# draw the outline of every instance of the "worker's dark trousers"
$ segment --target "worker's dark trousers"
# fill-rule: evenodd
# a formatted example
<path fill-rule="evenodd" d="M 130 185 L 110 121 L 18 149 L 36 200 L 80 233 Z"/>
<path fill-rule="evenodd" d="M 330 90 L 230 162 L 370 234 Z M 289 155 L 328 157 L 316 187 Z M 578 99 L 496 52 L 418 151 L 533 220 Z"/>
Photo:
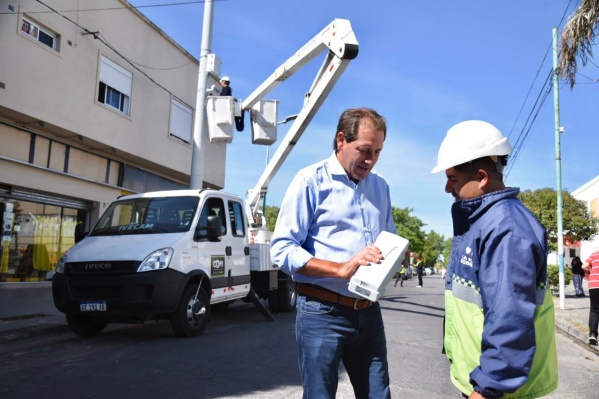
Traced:
<path fill-rule="evenodd" d="M 597 337 L 598 332 L 599 318 L 599 289 L 589 289 L 590 303 L 589 325 L 590 335 Z"/>

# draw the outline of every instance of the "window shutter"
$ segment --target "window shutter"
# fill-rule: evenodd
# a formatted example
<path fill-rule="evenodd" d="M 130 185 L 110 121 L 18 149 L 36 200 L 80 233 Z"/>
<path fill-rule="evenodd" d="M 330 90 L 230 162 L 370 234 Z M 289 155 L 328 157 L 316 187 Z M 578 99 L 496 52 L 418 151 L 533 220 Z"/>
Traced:
<path fill-rule="evenodd" d="M 102 82 L 125 95 L 131 97 L 132 73 L 121 67 L 103 56 L 101 56 L 100 69 L 99 77 Z"/>

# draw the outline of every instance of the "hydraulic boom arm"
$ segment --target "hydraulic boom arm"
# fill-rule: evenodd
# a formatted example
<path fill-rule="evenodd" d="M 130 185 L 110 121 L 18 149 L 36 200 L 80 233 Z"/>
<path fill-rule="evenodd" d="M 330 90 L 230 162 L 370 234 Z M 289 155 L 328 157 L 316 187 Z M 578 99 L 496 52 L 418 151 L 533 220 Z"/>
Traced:
<path fill-rule="evenodd" d="M 262 199 L 266 193 L 269 184 L 313 118 L 339 78 L 350 62 L 357 56 L 359 47 L 349 21 L 342 19 L 335 19 L 284 63 L 275 70 L 273 74 L 260 85 L 242 104 L 243 110 L 248 110 L 268 93 L 324 51 L 329 50 L 314 80 L 310 89 L 305 95 L 304 104 L 297 117 L 280 144 L 254 188 L 248 191 L 247 203 L 251 209 L 250 223 L 253 224 Z"/>

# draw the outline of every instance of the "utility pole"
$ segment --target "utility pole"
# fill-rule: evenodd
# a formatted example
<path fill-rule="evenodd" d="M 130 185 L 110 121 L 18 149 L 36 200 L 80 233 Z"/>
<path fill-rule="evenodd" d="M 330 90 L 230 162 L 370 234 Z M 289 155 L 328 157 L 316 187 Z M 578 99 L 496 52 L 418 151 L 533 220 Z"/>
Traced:
<path fill-rule="evenodd" d="M 558 54 L 558 47 L 557 28 L 553 28 L 553 80 L 554 102 L 555 126 L 555 141 L 557 188 L 557 250 L 559 270 L 559 287 L 560 309 L 565 309 L 565 300 L 564 261 L 563 231 L 562 198 L 561 164 L 560 123 L 559 96 Z"/>
<path fill-rule="evenodd" d="M 207 95 L 206 91 L 208 72 L 207 73 L 208 56 L 211 52 L 212 30 L 212 23 L 214 12 L 213 0 L 205 0 L 201 47 L 199 63 L 198 85 L 197 90 L 196 105 L 193 137 L 192 160 L 190 176 L 190 189 L 199 189 L 203 188 L 204 172 L 205 145 L 202 144 L 207 137 L 206 108 L 205 104 Z"/>

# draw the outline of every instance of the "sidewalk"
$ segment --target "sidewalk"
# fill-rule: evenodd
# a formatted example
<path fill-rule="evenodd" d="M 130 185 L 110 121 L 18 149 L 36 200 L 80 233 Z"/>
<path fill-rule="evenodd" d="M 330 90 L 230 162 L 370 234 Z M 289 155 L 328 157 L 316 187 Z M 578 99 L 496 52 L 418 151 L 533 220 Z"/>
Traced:
<path fill-rule="evenodd" d="M 66 323 L 65 316 L 54 307 L 51 289 L 51 282 L 40 282 L 38 283 L 0 283 L 0 344 L 30 337 L 53 333 L 69 331 Z M 556 327 L 583 343 L 587 349 L 599 354 L 599 348 L 591 346 L 586 343 L 589 334 L 588 321 L 590 305 L 586 278 L 583 282 L 583 287 L 587 297 L 577 298 L 572 284 L 565 287 L 565 309 L 560 309 L 560 297 L 554 297 L 556 320 Z"/>
<path fill-rule="evenodd" d="M 52 297 L 51 282 L 14 283 L 0 283 L 0 344 L 30 337 L 68 331 L 64 314 L 60 312 L 55 308 Z"/>
<path fill-rule="evenodd" d="M 560 309 L 560 298 L 554 296 L 555 311 L 556 317 L 556 327 L 573 337 L 583 342 L 589 350 L 593 350 L 599 355 L 599 347 L 588 345 L 587 340 L 589 335 L 588 322 L 590 308 L 590 304 L 588 286 L 588 280 L 583 278 L 583 290 L 587 297 L 576 297 L 574 288 L 572 283 L 565 287 L 564 291 L 565 297 L 565 305 L 564 309 Z"/>

